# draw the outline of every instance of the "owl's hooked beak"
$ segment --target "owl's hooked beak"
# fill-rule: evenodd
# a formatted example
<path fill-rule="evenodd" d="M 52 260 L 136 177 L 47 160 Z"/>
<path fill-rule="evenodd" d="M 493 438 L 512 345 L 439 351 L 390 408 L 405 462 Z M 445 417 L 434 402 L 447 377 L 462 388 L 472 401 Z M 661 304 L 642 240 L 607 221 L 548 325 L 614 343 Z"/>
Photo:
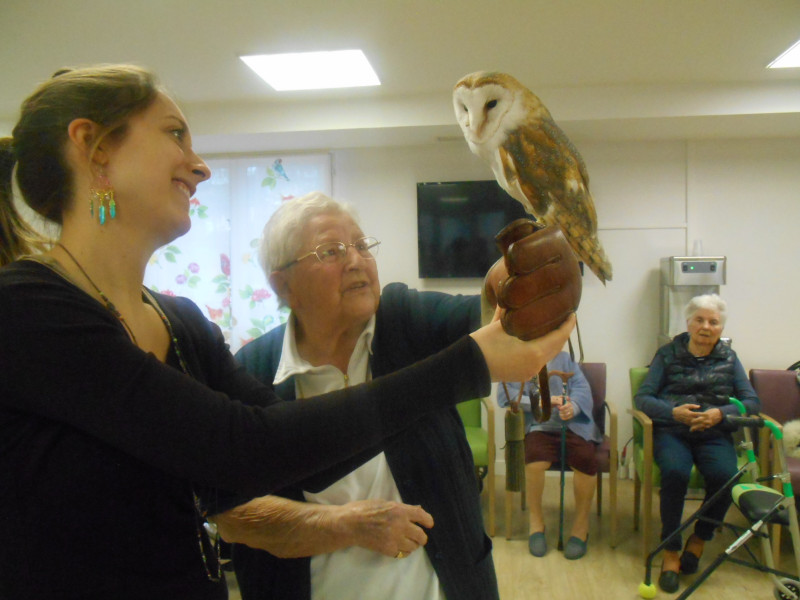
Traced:
<path fill-rule="evenodd" d="M 478 143 L 482 137 L 485 124 L 485 120 L 479 123 L 469 114 L 467 116 L 463 123 L 463 128 L 465 136 L 467 140 L 474 143 Z"/>
<path fill-rule="evenodd" d="M 470 143 L 480 144 L 485 133 L 486 121 L 485 119 L 482 120 L 478 119 L 478 121 L 473 120 L 467 123 L 465 127 L 465 136 Z"/>

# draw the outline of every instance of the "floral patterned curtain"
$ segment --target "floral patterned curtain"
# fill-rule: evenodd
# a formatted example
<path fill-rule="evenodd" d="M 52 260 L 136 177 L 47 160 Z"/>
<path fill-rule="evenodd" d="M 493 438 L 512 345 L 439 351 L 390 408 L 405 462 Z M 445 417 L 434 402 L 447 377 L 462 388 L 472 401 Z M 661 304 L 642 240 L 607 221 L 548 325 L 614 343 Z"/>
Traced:
<path fill-rule="evenodd" d="M 145 276 L 145 286 L 164 294 L 188 297 L 194 301 L 210 320 L 219 325 L 233 353 L 249 341 L 286 321 L 288 309 L 279 309 L 274 295 L 258 262 L 258 246 L 264 224 L 283 201 L 314 191 L 331 194 L 331 160 L 327 153 L 290 156 L 264 156 L 209 159 L 207 163 L 213 172 L 211 178 L 199 186 L 190 208 L 192 227 L 187 234 L 157 251 L 152 257 Z"/>

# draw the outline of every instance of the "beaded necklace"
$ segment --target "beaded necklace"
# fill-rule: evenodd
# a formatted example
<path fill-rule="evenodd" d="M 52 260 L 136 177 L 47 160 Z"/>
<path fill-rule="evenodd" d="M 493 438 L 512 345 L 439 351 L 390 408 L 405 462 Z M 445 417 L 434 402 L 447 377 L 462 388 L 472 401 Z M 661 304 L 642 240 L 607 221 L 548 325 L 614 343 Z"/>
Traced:
<path fill-rule="evenodd" d="M 206 529 L 206 520 L 200 505 L 200 500 L 192 487 L 192 493 L 195 512 L 195 522 L 198 545 L 206 575 L 209 580 L 216 583 L 222 580 L 219 536 L 213 531 L 214 541 L 210 546 L 215 558 L 216 568 L 216 573 L 212 573 L 208 563 L 202 532 Z M 182 371 L 187 375 L 192 376 L 188 366 L 180 349 L 179 343 L 168 318 L 155 299 L 146 288 L 143 288 L 143 294 L 160 317 L 167 330 L 171 340 L 172 348 L 178 360 Z"/>
<path fill-rule="evenodd" d="M 214 554 L 216 565 L 216 573 L 211 572 L 203 538 L 203 532 L 205 528 L 205 518 L 201 509 L 200 500 L 192 486 L 192 494 L 195 513 L 195 525 L 198 545 L 206 575 L 209 581 L 216 583 L 221 581 L 222 577 L 221 568 L 219 536 L 215 534 L 215 540 L 212 544 L 209 538 L 210 549 Z M 142 287 L 142 293 L 148 303 L 156 312 L 167 330 L 171 344 L 171 348 L 175 354 L 182 372 L 187 375 L 192 376 L 188 365 L 181 351 L 179 343 L 168 318 L 156 300 L 145 287 Z M 106 308 L 123 326 L 135 345 L 138 346 L 136 336 L 119 311 L 106 295 L 101 291 L 82 266 L 67 248 L 59 242 L 55 243 L 64 251 L 92 286 L 103 301 Z"/>
<path fill-rule="evenodd" d="M 134 344 L 138 346 L 137 340 L 132 330 L 116 307 L 104 293 L 99 288 L 94 282 L 82 266 L 68 249 L 60 242 L 56 242 L 56 245 L 62 249 L 77 267 L 104 302 L 105 306 L 117 319 L 121 323 L 132 340 Z"/>

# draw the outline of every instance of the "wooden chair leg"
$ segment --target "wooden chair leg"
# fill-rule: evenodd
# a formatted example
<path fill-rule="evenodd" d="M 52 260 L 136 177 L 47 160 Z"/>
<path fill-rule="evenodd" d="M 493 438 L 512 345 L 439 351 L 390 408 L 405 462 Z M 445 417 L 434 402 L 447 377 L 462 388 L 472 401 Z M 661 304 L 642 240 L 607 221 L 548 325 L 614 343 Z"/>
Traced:
<path fill-rule="evenodd" d="M 596 495 L 596 499 L 597 515 L 600 516 L 602 515 L 602 489 L 603 473 L 598 470 L 597 476 Z"/>
<path fill-rule="evenodd" d="M 496 533 L 496 491 L 495 468 L 494 461 L 490 460 L 488 467 L 487 480 L 485 484 L 488 486 L 489 505 L 488 526 L 488 532 L 490 537 L 494 537 Z"/>
<path fill-rule="evenodd" d="M 512 496 L 513 492 L 507 490 L 505 493 L 505 512 L 506 534 L 506 539 L 511 539 L 512 533 Z"/>
<path fill-rule="evenodd" d="M 616 465 L 612 463 L 611 469 L 609 475 L 609 509 L 611 522 L 610 523 L 610 546 L 614 549 L 617 545 L 617 530 L 618 526 L 617 503 L 617 472 Z"/>
<path fill-rule="evenodd" d="M 780 564 L 781 544 L 781 531 L 783 526 L 778 524 L 771 525 L 771 535 L 772 549 L 773 561 L 776 566 Z"/>
<path fill-rule="evenodd" d="M 611 447 L 609 461 L 609 502 L 611 522 L 610 527 L 610 538 L 609 542 L 611 547 L 614 548 L 618 545 L 617 530 L 618 526 L 617 505 L 617 495 L 618 483 L 617 479 L 619 470 L 618 433 L 618 426 L 616 414 L 612 414 L 610 421 L 610 433 Z"/>
<path fill-rule="evenodd" d="M 653 485 L 652 462 L 645 463 L 643 477 L 643 499 L 642 530 L 642 557 L 645 562 L 649 553 L 652 523 Z"/>
<path fill-rule="evenodd" d="M 640 512 L 641 490 L 641 482 L 637 474 L 635 472 L 634 477 L 634 499 L 633 522 L 633 527 L 634 531 L 638 531 L 640 522 Z"/>

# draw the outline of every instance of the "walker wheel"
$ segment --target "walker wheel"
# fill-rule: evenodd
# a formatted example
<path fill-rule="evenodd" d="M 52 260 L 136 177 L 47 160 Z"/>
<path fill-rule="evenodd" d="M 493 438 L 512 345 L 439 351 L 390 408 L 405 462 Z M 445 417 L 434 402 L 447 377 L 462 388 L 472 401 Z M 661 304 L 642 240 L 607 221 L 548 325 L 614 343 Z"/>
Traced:
<path fill-rule="evenodd" d="M 774 590 L 774 595 L 777 600 L 797 600 L 800 596 L 800 582 L 787 578 L 783 578 L 778 581 L 785 586 L 790 591 L 792 595 L 788 595 L 783 592 L 777 587 Z"/>
<path fill-rule="evenodd" d="M 657 590 L 655 584 L 651 583 L 647 584 L 644 582 L 639 583 L 638 592 L 641 598 L 648 600 L 655 598 Z"/>

